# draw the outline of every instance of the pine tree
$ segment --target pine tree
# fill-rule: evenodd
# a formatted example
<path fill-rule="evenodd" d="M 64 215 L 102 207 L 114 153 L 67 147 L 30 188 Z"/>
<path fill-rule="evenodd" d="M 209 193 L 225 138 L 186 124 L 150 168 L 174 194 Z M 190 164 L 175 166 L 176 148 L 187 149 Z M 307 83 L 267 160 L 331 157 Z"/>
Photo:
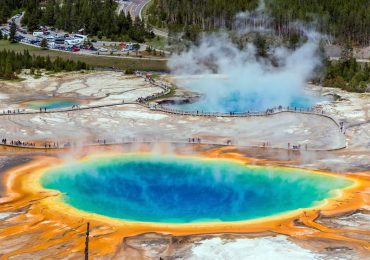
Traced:
<path fill-rule="evenodd" d="M 353 51 L 352 44 L 348 41 L 347 41 L 341 52 L 341 57 L 340 59 L 345 62 L 349 62 L 352 58 L 353 60 Z"/>
<path fill-rule="evenodd" d="M 44 24 L 49 26 L 53 26 L 55 25 L 54 10 L 56 5 L 55 0 L 47 0 L 47 1 L 44 13 L 43 14 L 43 20 Z"/>
<path fill-rule="evenodd" d="M 262 35 L 258 34 L 257 34 L 255 39 L 254 42 L 255 47 L 256 45 L 257 51 L 257 57 L 267 57 L 267 45 L 266 40 Z"/>
<path fill-rule="evenodd" d="M 40 46 L 42 49 L 47 49 L 48 47 L 48 43 L 46 39 L 44 37 L 41 41 Z"/>
<path fill-rule="evenodd" d="M 15 43 L 16 41 L 15 37 L 16 37 L 17 26 L 16 25 L 14 21 L 13 21 L 10 26 L 9 35 L 9 40 L 11 43 Z"/>
<path fill-rule="evenodd" d="M 14 79 L 15 77 L 14 71 L 13 70 L 12 61 L 10 53 L 8 53 L 8 55 L 6 57 L 5 64 L 4 77 L 7 79 Z"/>

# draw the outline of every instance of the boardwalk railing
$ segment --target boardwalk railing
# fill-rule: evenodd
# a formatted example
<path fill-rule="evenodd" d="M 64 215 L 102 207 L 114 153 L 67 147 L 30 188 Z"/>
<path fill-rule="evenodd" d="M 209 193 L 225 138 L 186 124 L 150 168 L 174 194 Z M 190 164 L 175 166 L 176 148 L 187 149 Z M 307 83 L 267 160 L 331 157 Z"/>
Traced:
<path fill-rule="evenodd" d="M 171 109 L 171 108 L 159 105 L 156 105 L 150 109 L 155 110 L 170 114 L 181 115 L 193 116 L 206 117 L 247 117 L 268 116 L 273 115 L 281 113 L 294 113 L 307 114 L 321 116 L 328 118 L 334 122 L 340 128 L 340 123 L 336 119 L 329 115 L 324 113 L 323 109 L 322 111 L 313 108 L 309 109 L 305 109 L 285 108 L 275 108 L 269 109 L 264 112 L 232 112 L 228 113 L 216 112 L 191 111 L 187 111 L 175 109 Z"/>
<path fill-rule="evenodd" d="M 141 97 L 134 102 L 123 102 L 91 106 L 78 106 L 74 108 L 54 109 L 50 109 L 46 111 L 29 111 L 17 109 L 9 110 L 3 110 L 3 112 L 0 116 L 24 115 L 35 114 L 62 113 L 60 112 L 73 112 L 83 110 L 102 108 L 125 105 L 140 105 L 154 111 L 158 111 L 164 113 L 178 115 L 206 117 L 245 117 L 268 116 L 275 115 L 281 113 L 295 113 L 315 115 L 325 117 L 336 123 L 337 127 L 343 130 L 343 125 L 330 115 L 326 114 L 323 110 L 319 110 L 315 108 L 301 109 L 302 108 L 283 107 L 281 106 L 268 109 L 263 112 L 231 112 L 227 113 L 217 112 L 189 111 L 174 109 L 157 104 L 152 101 L 165 96 L 171 92 L 171 87 L 163 82 L 155 82 L 152 78 L 148 78 L 143 74 L 137 74 L 141 76 L 153 86 L 161 88 L 161 92 L 143 98 Z"/>
<path fill-rule="evenodd" d="M 166 140 L 146 138 L 124 138 L 120 140 L 102 140 L 90 143 L 76 143 L 72 141 L 70 142 L 59 142 L 54 144 L 50 143 L 45 143 L 45 145 L 23 145 L 22 143 L 12 144 L 9 142 L 5 143 L 7 144 L 1 143 L 0 146 L 6 147 L 23 148 L 38 150 L 62 150 L 86 147 L 108 146 L 115 145 L 132 145 L 151 144 L 149 145 L 158 144 L 181 145 L 192 145 L 197 144 L 201 145 L 222 146 L 236 146 L 242 148 L 262 148 L 268 150 L 279 150 L 302 151 L 333 151 L 343 149 L 347 147 L 344 145 L 327 149 L 323 148 L 308 147 L 300 146 L 296 146 L 292 145 L 290 148 L 281 146 L 282 145 L 273 146 L 269 143 L 265 142 L 240 142 L 237 140 L 233 139 L 222 141 L 213 141 L 202 139 L 201 140 L 190 138 L 182 140 Z"/>
<path fill-rule="evenodd" d="M 305 109 L 279 106 L 279 107 L 270 108 L 263 112 L 233 112 L 227 113 L 217 112 L 189 111 L 174 109 L 154 103 L 152 101 L 165 96 L 171 92 L 171 87 L 163 82 L 157 82 L 150 78 L 148 78 L 142 73 L 138 73 L 137 75 L 142 77 L 152 85 L 161 88 L 161 92 L 145 97 L 140 97 L 134 102 L 124 102 L 91 106 L 79 106 L 75 108 L 54 109 L 50 109 L 46 111 L 29 111 L 17 109 L 3 110 L 3 113 L 0 112 L 0 116 L 36 114 L 68 112 L 72 112 L 82 110 L 92 109 L 125 105 L 140 105 L 148 108 L 152 110 L 159 111 L 165 113 L 177 115 L 197 116 L 216 117 L 243 117 L 266 116 L 272 115 L 285 112 L 296 113 L 309 114 L 323 116 L 332 120 L 340 128 L 340 123 L 330 115 L 324 113 L 324 111 L 313 108 Z"/>

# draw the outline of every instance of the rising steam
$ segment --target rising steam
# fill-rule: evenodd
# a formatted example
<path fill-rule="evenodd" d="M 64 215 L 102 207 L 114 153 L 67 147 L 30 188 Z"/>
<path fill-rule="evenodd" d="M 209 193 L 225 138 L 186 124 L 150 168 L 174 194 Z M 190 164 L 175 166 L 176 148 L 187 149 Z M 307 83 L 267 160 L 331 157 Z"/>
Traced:
<path fill-rule="evenodd" d="M 188 80 L 177 83 L 204 95 L 199 108 L 210 111 L 236 112 L 259 111 L 278 106 L 289 106 L 306 107 L 311 105 L 303 93 L 306 82 L 313 76 L 315 68 L 320 64 L 320 57 L 318 53 L 320 38 L 317 33 L 300 28 L 300 33 L 307 40 L 294 50 L 281 46 L 276 46 L 268 50 L 269 58 L 257 57 L 255 44 L 249 43 L 242 47 L 232 41 L 229 33 L 220 32 L 203 35 L 198 43 L 186 51 L 172 56 L 168 64 L 174 76 L 182 76 L 186 75 Z M 258 27 L 248 27 L 250 15 L 242 13 L 236 16 L 237 34 L 249 33 L 253 32 L 272 34 L 271 30 L 263 27 L 263 23 L 258 23 Z M 260 22 L 265 20 L 266 16 L 256 20 Z M 189 75 L 199 75 L 196 77 L 189 77 Z"/>

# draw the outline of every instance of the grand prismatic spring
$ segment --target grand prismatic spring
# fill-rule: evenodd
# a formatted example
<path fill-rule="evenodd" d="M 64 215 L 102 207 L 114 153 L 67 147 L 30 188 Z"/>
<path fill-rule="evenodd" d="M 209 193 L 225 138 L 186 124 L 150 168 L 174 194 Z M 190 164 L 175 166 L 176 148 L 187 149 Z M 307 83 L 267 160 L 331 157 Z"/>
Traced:
<path fill-rule="evenodd" d="M 338 196 L 338 190 L 350 186 L 352 182 L 342 178 L 311 173 L 303 170 L 284 168 L 276 168 L 257 166 L 247 166 L 240 163 L 226 160 L 217 160 L 180 157 L 124 155 L 89 159 L 80 163 L 68 164 L 46 172 L 41 179 L 42 186 L 59 191 L 63 194 L 63 201 L 72 206 L 85 211 L 125 220 L 147 222 L 173 223 L 210 222 L 227 222 L 247 220 L 284 213 L 301 208 L 307 208 L 323 204 L 325 199 Z"/>
<path fill-rule="evenodd" d="M 280 163 L 276 166 L 271 166 L 271 162 L 250 158 L 229 148 L 205 149 L 199 144 L 197 154 L 188 155 L 179 153 L 184 147 L 177 151 L 178 155 L 152 153 L 149 146 L 140 147 L 145 152 L 135 153 L 119 152 L 118 147 L 106 148 L 98 153 L 81 157 L 77 160 L 61 159 L 43 156 L 21 166 L 9 170 L 4 176 L 7 196 L 1 200 L 2 212 L 20 212 L 8 219 L 10 225 L 5 226 L 0 234 L 0 241 L 9 247 L 19 234 L 32 235 L 34 244 L 9 251 L 6 256 L 29 254 L 45 250 L 56 258 L 62 258 L 67 255 L 79 255 L 85 240 L 78 235 L 86 229 L 84 223 L 89 222 L 93 228 L 90 241 L 91 255 L 113 257 L 122 237 L 135 237 L 141 234 L 170 234 L 178 236 L 224 232 L 239 233 L 274 232 L 291 236 L 296 238 L 334 240 L 357 245 L 366 248 L 368 243 L 360 239 L 350 238 L 340 235 L 343 231 L 331 229 L 315 222 L 319 215 L 333 216 L 362 207 L 364 203 L 361 193 L 370 183 L 359 174 L 350 174 L 345 177 L 337 174 L 287 167 Z M 69 249 L 54 253 L 45 249 L 67 244 Z M 60 237 L 61 232 L 71 229 L 75 230 Z M 133 257 L 132 252 L 124 250 L 126 256 Z M 49 220 L 38 223 L 45 218 Z M 298 227 L 295 223 L 301 223 Z"/>

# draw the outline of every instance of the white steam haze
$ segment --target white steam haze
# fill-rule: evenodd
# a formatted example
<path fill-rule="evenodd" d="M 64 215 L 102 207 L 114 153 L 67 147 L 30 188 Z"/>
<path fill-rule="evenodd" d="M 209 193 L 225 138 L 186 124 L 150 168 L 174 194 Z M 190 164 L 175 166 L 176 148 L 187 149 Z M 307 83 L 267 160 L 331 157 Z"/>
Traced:
<path fill-rule="evenodd" d="M 225 260 L 223 259 L 232 260 L 267 260 L 271 259 L 278 260 L 304 260 L 325 259 L 325 256 L 312 252 L 297 245 L 290 241 L 284 236 L 279 235 L 275 237 L 266 237 L 246 239 L 224 240 L 220 238 L 214 238 L 202 241 L 191 248 L 191 255 L 190 260 Z"/>
<path fill-rule="evenodd" d="M 301 46 L 293 50 L 280 46 L 269 49 L 269 55 L 274 57 L 279 66 L 274 66 L 270 59 L 256 58 L 256 48 L 251 42 L 242 48 L 233 43 L 227 32 L 219 32 L 203 35 L 198 44 L 179 54 L 173 55 L 168 62 L 168 66 L 175 77 L 188 79 L 179 81 L 177 83 L 196 92 L 203 94 L 203 98 L 196 109 L 212 111 L 235 112 L 261 111 L 281 105 L 286 106 L 308 107 L 312 105 L 309 100 L 301 99 L 305 95 L 304 88 L 306 83 L 314 74 L 314 70 L 320 65 L 321 61 L 318 51 L 320 39 L 320 35 L 312 31 L 301 30 L 307 39 Z M 255 31 L 261 33 L 270 31 L 268 29 L 264 30 L 260 25 Z M 250 32 L 254 30 L 243 28 L 238 28 L 238 32 Z M 249 14 L 239 14 L 236 19 L 244 18 Z M 218 77 L 213 74 L 221 74 L 223 77 Z M 190 75 L 202 75 L 194 78 Z"/>

